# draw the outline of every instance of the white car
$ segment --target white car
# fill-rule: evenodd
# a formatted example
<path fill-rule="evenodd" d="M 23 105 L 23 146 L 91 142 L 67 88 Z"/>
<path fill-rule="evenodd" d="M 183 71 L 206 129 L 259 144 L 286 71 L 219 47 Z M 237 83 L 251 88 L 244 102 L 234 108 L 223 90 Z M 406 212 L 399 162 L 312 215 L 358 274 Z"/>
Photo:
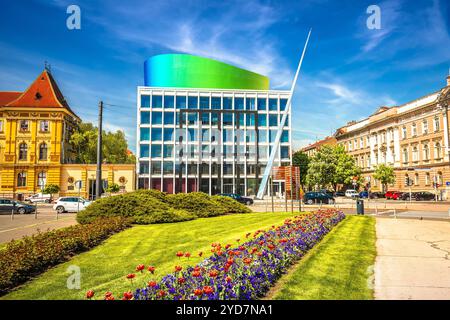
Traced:
<path fill-rule="evenodd" d="M 54 211 L 55 209 L 58 213 L 71 212 L 76 212 L 84 210 L 87 206 L 91 204 L 91 201 L 85 200 L 84 198 L 80 197 L 59 197 L 53 207 Z"/>
<path fill-rule="evenodd" d="M 345 196 L 351 198 L 359 197 L 359 193 L 355 190 L 353 189 L 349 189 L 345 191 Z"/>
<path fill-rule="evenodd" d="M 50 203 L 51 201 L 51 195 L 49 194 L 38 193 L 25 198 L 25 202 L 26 201 L 33 203 L 41 202 Z"/>

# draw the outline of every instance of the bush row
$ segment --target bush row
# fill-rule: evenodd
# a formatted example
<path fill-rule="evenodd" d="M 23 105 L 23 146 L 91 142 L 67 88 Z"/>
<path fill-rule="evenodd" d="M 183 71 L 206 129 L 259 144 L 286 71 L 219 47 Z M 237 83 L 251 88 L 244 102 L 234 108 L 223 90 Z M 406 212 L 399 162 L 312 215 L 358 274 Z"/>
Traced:
<path fill-rule="evenodd" d="M 0 252 L 0 296 L 6 293 L 10 290 L 51 267 L 68 260 L 69 258 L 78 253 L 85 251 L 94 247 L 113 234 L 122 231 L 131 225 L 129 219 L 121 217 L 99 219 L 90 224 L 82 225 L 78 225 L 25 237 L 20 240 L 14 240 L 8 243 Z"/>
<path fill-rule="evenodd" d="M 168 194 L 155 190 L 140 190 L 138 191 L 100 199 L 93 203 L 84 210 L 78 213 L 77 217 L 77 221 L 82 224 L 91 222 L 100 217 L 121 216 L 130 218 L 133 223 L 141 224 L 162 223 L 177 222 L 191 220 L 200 217 L 209 217 L 221 215 L 229 213 L 246 213 L 252 211 L 244 205 L 228 197 L 220 196 L 210 196 L 204 193 L 199 192 L 172 194 Z"/>

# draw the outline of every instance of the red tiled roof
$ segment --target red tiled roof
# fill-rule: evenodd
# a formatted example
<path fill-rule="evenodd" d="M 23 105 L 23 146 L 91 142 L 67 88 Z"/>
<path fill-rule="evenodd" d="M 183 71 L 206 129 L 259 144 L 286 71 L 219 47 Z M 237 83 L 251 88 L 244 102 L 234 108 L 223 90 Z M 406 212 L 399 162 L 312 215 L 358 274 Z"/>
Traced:
<path fill-rule="evenodd" d="M 12 92 L 6 91 L 4 92 L 0 92 L 0 106 L 4 106 L 13 101 L 17 99 L 22 93 L 23 92 Z"/>
<path fill-rule="evenodd" d="M 51 74 L 45 69 L 30 86 L 27 90 L 22 93 L 18 98 L 11 102 L 6 105 L 9 107 L 45 107 L 66 108 L 70 109 L 62 94 L 57 85 Z"/>

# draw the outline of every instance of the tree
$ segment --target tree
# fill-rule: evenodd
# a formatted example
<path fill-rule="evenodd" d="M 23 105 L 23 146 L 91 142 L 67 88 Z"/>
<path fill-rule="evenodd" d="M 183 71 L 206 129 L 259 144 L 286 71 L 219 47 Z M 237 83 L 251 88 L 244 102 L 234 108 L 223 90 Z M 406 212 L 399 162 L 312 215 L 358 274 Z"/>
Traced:
<path fill-rule="evenodd" d="M 307 154 L 302 151 L 298 151 L 293 154 L 293 158 L 292 161 L 294 166 L 298 166 L 300 169 L 300 183 L 302 187 L 306 184 L 306 178 L 309 165 L 310 161 L 310 159 Z"/>
<path fill-rule="evenodd" d="M 373 177 L 381 182 L 383 191 L 384 193 L 387 189 L 387 185 L 395 182 L 395 178 L 394 167 L 383 164 L 379 164 L 381 165 L 376 166 L 373 176 Z"/>
<path fill-rule="evenodd" d="M 58 193 L 60 191 L 60 187 L 58 185 L 52 184 L 47 184 L 42 191 L 43 194 L 50 194 L 50 199 L 54 198 L 53 197 L 53 194 Z"/>
<path fill-rule="evenodd" d="M 70 141 L 76 154 L 76 163 L 92 164 L 96 163 L 97 157 L 97 146 L 98 128 L 91 123 L 81 123 L 76 132 L 72 134 Z M 134 155 L 129 155 L 127 142 L 123 131 L 119 130 L 115 132 L 109 132 L 103 131 L 102 135 L 103 143 L 102 150 L 104 163 L 109 163 L 113 164 L 122 163 L 135 163 L 135 159 Z"/>
<path fill-rule="evenodd" d="M 311 187 L 317 187 L 321 188 L 326 187 L 333 183 L 333 178 L 335 173 L 336 167 L 335 155 L 331 146 L 324 145 L 314 155 L 310 160 L 308 168 L 306 180 L 307 184 Z"/>
<path fill-rule="evenodd" d="M 337 146 L 333 149 L 336 163 L 336 169 L 335 174 L 333 179 L 334 189 L 336 190 L 338 184 L 347 185 L 352 184 L 356 176 L 357 178 L 356 182 L 358 185 L 362 183 L 361 170 L 356 164 L 354 158 L 348 154 L 346 152 L 343 146 Z"/>
<path fill-rule="evenodd" d="M 118 184 L 114 183 L 113 183 L 109 185 L 108 186 L 106 190 L 107 192 L 111 193 L 115 193 L 119 192 L 120 188 Z"/>
<path fill-rule="evenodd" d="M 354 177 L 358 177 L 358 184 L 362 182 L 361 174 L 361 170 L 355 163 L 354 159 L 346 153 L 345 149 L 341 146 L 330 146 L 326 145 L 321 147 L 311 159 L 309 164 L 307 178 L 307 183 L 311 186 L 315 186 L 321 188 L 325 188 L 331 185 L 336 191 L 338 184 L 351 184 Z"/>

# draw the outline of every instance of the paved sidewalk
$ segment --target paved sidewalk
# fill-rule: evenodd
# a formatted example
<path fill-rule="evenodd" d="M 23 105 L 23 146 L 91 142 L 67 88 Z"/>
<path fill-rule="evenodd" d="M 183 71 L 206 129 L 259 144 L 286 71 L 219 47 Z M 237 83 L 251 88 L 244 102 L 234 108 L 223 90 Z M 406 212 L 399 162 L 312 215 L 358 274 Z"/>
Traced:
<path fill-rule="evenodd" d="M 375 265 L 375 299 L 450 299 L 450 222 L 444 221 L 434 221 L 378 218 L 376 226 L 377 236 L 377 248 L 378 254 Z"/>

